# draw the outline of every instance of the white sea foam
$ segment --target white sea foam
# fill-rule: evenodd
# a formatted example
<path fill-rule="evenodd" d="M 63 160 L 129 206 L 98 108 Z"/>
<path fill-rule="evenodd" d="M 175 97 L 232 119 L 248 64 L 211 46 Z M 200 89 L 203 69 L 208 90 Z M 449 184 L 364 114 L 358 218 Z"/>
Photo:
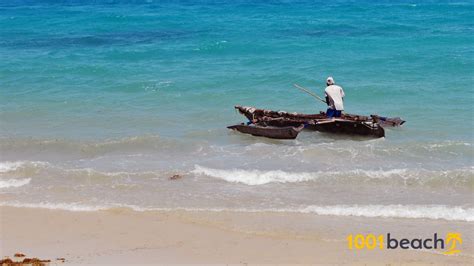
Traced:
<path fill-rule="evenodd" d="M 27 178 L 23 179 L 14 179 L 0 180 L 0 189 L 5 188 L 14 188 L 23 186 L 29 184 L 31 180 L 31 178 Z"/>
<path fill-rule="evenodd" d="M 439 219 L 465 221 L 474 222 L 474 208 L 463 208 L 459 206 L 429 205 L 336 205 L 334 206 L 310 206 L 300 209 L 300 212 L 307 213 L 313 213 L 321 215 L 350 216 L 371 217 L 394 218 L 414 218 Z"/>
<path fill-rule="evenodd" d="M 37 167 L 46 166 L 50 165 L 46 162 L 36 161 L 3 161 L 5 162 L 0 162 L 0 173 L 6 173 L 18 170 L 18 169 L 29 166 Z"/>
<path fill-rule="evenodd" d="M 29 208 L 48 209 L 55 210 L 78 211 L 95 211 L 106 210 L 111 208 L 114 206 L 96 206 L 86 205 L 75 203 L 49 203 L 45 202 L 33 203 L 8 202 L 7 202 L 0 202 L 0 206 L 16 207 L 21 208 Z"/>
<path fill-rule="evenodd" d="M 26 162 L 20 161 L 13 162 L 7 161 L 5 162 L 0 162 L 0 173 L 4 173 L 16 170 L 17 169 L 25 163 Z"/>
<path fill-rule="evenodd" d="M 198 208 L 176 207 L 171 208 L 161 207 L 145 207 L 133 205 L 121 204 L 112 204 L 96 206 L 76 203 L 48 203 L 44 202 L 36 203 L 1 202 L 0 206 L 49 209 L 57 210 L 78 211 L 97 211 L 114 209 L 119 208 L 127 208 L 136 211 L 186 211 L 231 212 L 247 212 L 256 213 L 260 212 L 297 213 L 301 213 L 334 216 L 351 216 L 373 218 L 392 218 L 415 219 L 429 219 L 436 220 L 440 219 L 452 221 L 457 221 L 474 222 L 474 208 L 464 208 L 460 206 L 432 205 L 339 205 L 319 206 L 315 205 L 296 208 L 269 208 L 265 209 L 241 208 L 234 209 L 226 208 Z"/>
<path fill-rule="evenodd" d="M 300 182 L 312 180 L 316 179 L 318 177 L 318 173 L 299 172 L 300 173 L 291 173 L 279 170 L 266 171 L 254 170 L 243 170 L 237 169 L 225 170 L 209 168 L 196 165 L 195 164 L 195 168 L 190 173 L 201 175 L 205 175 L 216 178 L 222 179 L 229 182 L 234 182 L 243 183 L 249 185 L 260 185 L 269 183 L 274 182 L 280 183 L 293 182 Z"/>
<path fill-rule="evenodd" d="M 403 180 L 408 179 L 420 179 L 420 182 L 425 182 L 419 178 L 426 176 L 427 180 L 438 177 L 448 177 L 460 173 L 466 176 L 465 181 L 472 179 L 473 169 L 459 169 L 451 171 L 430 171 L 422 169 L 404 169 L 372 170 L 357 169 L 344 171 L 326 171 L 304 172 L 288 172 L 280 170 L 272 170 L 268 171 L 258 170 L 228 169 L 217 169 L 205 167 L 196 164 L 195 167 L 191 172 L 192 174 L 203 175 L 224 180 L 228 182 L 241 183 L 248 185 L 261 185 L 271 183 L 290 183 L 312 181 L 322 178 L 334 178 L 335 180 L 339 178 L 349 178 L 353 177 L 360 178 L 376 179 L 393 178 L 399 178 Z"/>

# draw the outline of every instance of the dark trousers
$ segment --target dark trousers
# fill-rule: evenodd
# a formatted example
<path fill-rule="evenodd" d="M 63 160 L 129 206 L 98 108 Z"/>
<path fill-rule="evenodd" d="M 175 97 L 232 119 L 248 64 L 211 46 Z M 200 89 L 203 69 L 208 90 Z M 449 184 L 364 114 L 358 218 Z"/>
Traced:
<path fill-rule="evenodd" d="M 328 108 L 326 112 L 326 114 L 328 118 L 337 117 L 341 117 L 341 111 L 336 110 L 334 109 Z"/>

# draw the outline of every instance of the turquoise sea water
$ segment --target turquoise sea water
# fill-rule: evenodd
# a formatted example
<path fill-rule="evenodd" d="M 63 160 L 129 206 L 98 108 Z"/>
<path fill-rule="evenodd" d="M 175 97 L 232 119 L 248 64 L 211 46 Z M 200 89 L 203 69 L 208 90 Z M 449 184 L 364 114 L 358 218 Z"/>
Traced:
<path fill-rule="evenodd" d="M 182 207 L 207 208 L 262 208 L 303 209 L 309 206 L 327 207 L 347 204 L 371 213 L 373 204 L 415 206 L 423 213 L 431 213 L 428 205 L 468 208 L 463 219 L 474 219 L 472 192 L 474 188 L 473 159 L 474 3 L 468 1 L 343 1 L 0 1 L 0 102 L 1 194 L 4 204 L 83 204 L 87 206 L 129 205 L 154 208 Z M 291 86 L 296 83 L 309 87 L 322 96 L 326 76 L 332 76 L 346 91 L 345 108 L 350 113 L 400 116 L 408 121 L 403 128 L 387 129 L 385 140 L 362 140 L 334 137 L 319 133 L 303 132 L 297 141 L 272 141 L 229 132 L 225 127 L 245 120 L 232 109 L 237 104 L 294 112 L 318 113 L 326 107 Z M 184 174 L 184 179 L 171 184 L 166 178 L 173 173 Z"/>

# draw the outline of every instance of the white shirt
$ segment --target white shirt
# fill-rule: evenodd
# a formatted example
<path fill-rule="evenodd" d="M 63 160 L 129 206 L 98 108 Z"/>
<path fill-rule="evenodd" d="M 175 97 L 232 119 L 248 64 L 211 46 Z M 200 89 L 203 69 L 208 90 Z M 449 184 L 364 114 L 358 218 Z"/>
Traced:
<path fill-rule="evenodd" d="M 342 87 L 335 85 L 331 85 L 327 87 L 326 86 L 325 93 L 327 97 L 328 95 L 329 101 L 329 106 L 333 109 L 340 111 L 344 110 L 343 103 L 343 98 L 345 95 L 343 90 Z"/>

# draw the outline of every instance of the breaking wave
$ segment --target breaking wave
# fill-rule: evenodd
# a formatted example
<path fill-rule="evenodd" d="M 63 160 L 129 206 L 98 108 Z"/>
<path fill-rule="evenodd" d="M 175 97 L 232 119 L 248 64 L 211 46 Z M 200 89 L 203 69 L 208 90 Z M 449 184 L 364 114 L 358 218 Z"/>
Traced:
<path fill-rule="evenodd" d="M 195 165 L 195 169 L 190 172 L 198 175 L 203 175 L 224 180 L 228 182 L 240 183 L 248 185 L 262 185 L 270 183 L 291 183 L 313 181 L 321 180 L 326 181 L 336 180 L 345 181 L 353 179 L 357 181 L 375 181 L 380 180 L 385 182 L 388 178 L 408 184 L 415 183 L 422 184 L 439 183 L 448 182 L 455 185 L 468 185 L 474 183 L 474 170 L 471 168 L 443 171 L 434 171 L 422 169 L 401 169 L 379 170 L 365 170 L 359 169 L 344 171 L 327 171 L 305 172 L 288 172 L 280 170 L 272 170 L 268 171 L 258 170 L 228 169 L 230 170 L 209 168 L 198 165 Z"/>
<path fill-rule="evenodd" d="M 195 165 L 190 171 L 177 169 L 173 170 L 129 171 L 101 171 L 90 168 L 71 168 L 40 161 L 16 161 L 14 162 L 0 162 L 0 178 L 4 177 L 3 186 L 7 186 L 6 179 L 15 178 L 8 182 L 11 187 L 27 184 L 27 178 L 55 177 L 79 179 L 80 178 L 90 178 L 104 181 L 119 178 L 157 179 L 171 176 L 177 171 L 183 174 L 187 174 L 210 177 L 232 183 L 238 183 L 252 186 L 279 183 L 323 182 L 328 183 L 354 183 L 361 184 L 365 183 L 378 184 L 416 185 L 439 186 L 447 185 L 451 187 L 456 186 L 474 189 L 474 167 L 449 170 L 405 169 L 368 170 L 360 169 L 333 171 L 293 172 L 280 170 L 224 169 L 218 169 Z"/>
<path fill-rule="evenodd" d="M 13 179 L 1 180 L 0 178 L 0 189 L 5 188 L 15 188 L 23 186 L 29 184 L 31 180 L 31 178 L 26 178 L 24 179 Z"/>
<path fill-rule="evenodd" d="M 1 202 L 0 206 L 47 209 L 73 211 L 100 211 L 118 209 L 129 209 L 135 211 L 186 211 L 231 212 L 249 212 L 253 213 L 264 212 L 293 213 L 301 213 L 332 216 L 347 216 L 373 218 L 392 218 L 441 220 L 474 222 L 474 208 L 464 208 L 460 206 L 432 205 L 339 205 L 319 206 L 315 205 L 296 208 L 274 208 L 264 209 L 240 208 L 236 209 L 226 208 L 193 208 L 179 207 L 175 208 L 143 207 L 134 205 L 120 204 L 111 204 L 99 206 L 95 206 L 77 203 L 47 203 L 45 202 L 35 203 Z"/>
<path fill-rule="evenodd" d="M 5 162 L 0 162 L 0 173 L 7 173 L 29 168 L 31 169 L 36 168 L 46 167 L 50 165 L 49 163 L 40 161 L 7 161 Z"/>
<path fill-rule="evenodd" d="M 197 165 L 195 165 L 195 169 L 191 171 L 191 173 L 200 175 L 204 175 L 216 178 L 222 179 L 229 182 L 242 183 L 249 185 L 260 185 L 269 183 L 274 182 L 280 183 L 293 182 L 301 182 L 313 180 L 318 177 L 313 173 L 302 172 L 298 173 L 290 173 L 279 170 L 271 171 L 249 170 L 231 169 L 233 170 L 225 170 L 208 168 Z"/>
<path fill-rule="evenodd" d="M 14 179 L 11 178 L 7 179 L 2 178 L 1 180 L 0 178 L 0 189 L 5 188 L 15 188 L 23 186 L 29 184 L 31 180 L 31 178 Z M 22 161 L 18 161 L 14 162 L 4 162 L 0 163 L 0 174 L 3 174 L 18 170 L 26 164 L 28 164 L 28 162 Z"/>
<path fill-rule="evenodd" d="M 350 216 L 371 217 L 394 218 L 415 218 L 440 219 L 456 221 L 474 221 L 474 208 L 463 208 L 458 206 L 450 207 L 442 205 L 364 205 L 337 205 L 333 206 L 309 206 L 300 210 L 300 212 L 307 213 L 313 213 L 321 215 Z"/>
<path fill-rule="evenodd" d="M 3 173 L 11 171 L 16 169 L 24 163 L 21 162 L 2 162 L 4 163 L 0 163 L 0 173 Z"/>
<path fill-rule="evenodd" d="M 75 203 L 49 203 L 45 202 L 33 203 L 6 202 L 0 202 L 0 206 L 12 207 L 23 208 L 28 208 L 47 209 L 54 210 L 77 211 L 95 211 L 106 210 L 112 208 L 112 206 L 94 206 Z"/>

